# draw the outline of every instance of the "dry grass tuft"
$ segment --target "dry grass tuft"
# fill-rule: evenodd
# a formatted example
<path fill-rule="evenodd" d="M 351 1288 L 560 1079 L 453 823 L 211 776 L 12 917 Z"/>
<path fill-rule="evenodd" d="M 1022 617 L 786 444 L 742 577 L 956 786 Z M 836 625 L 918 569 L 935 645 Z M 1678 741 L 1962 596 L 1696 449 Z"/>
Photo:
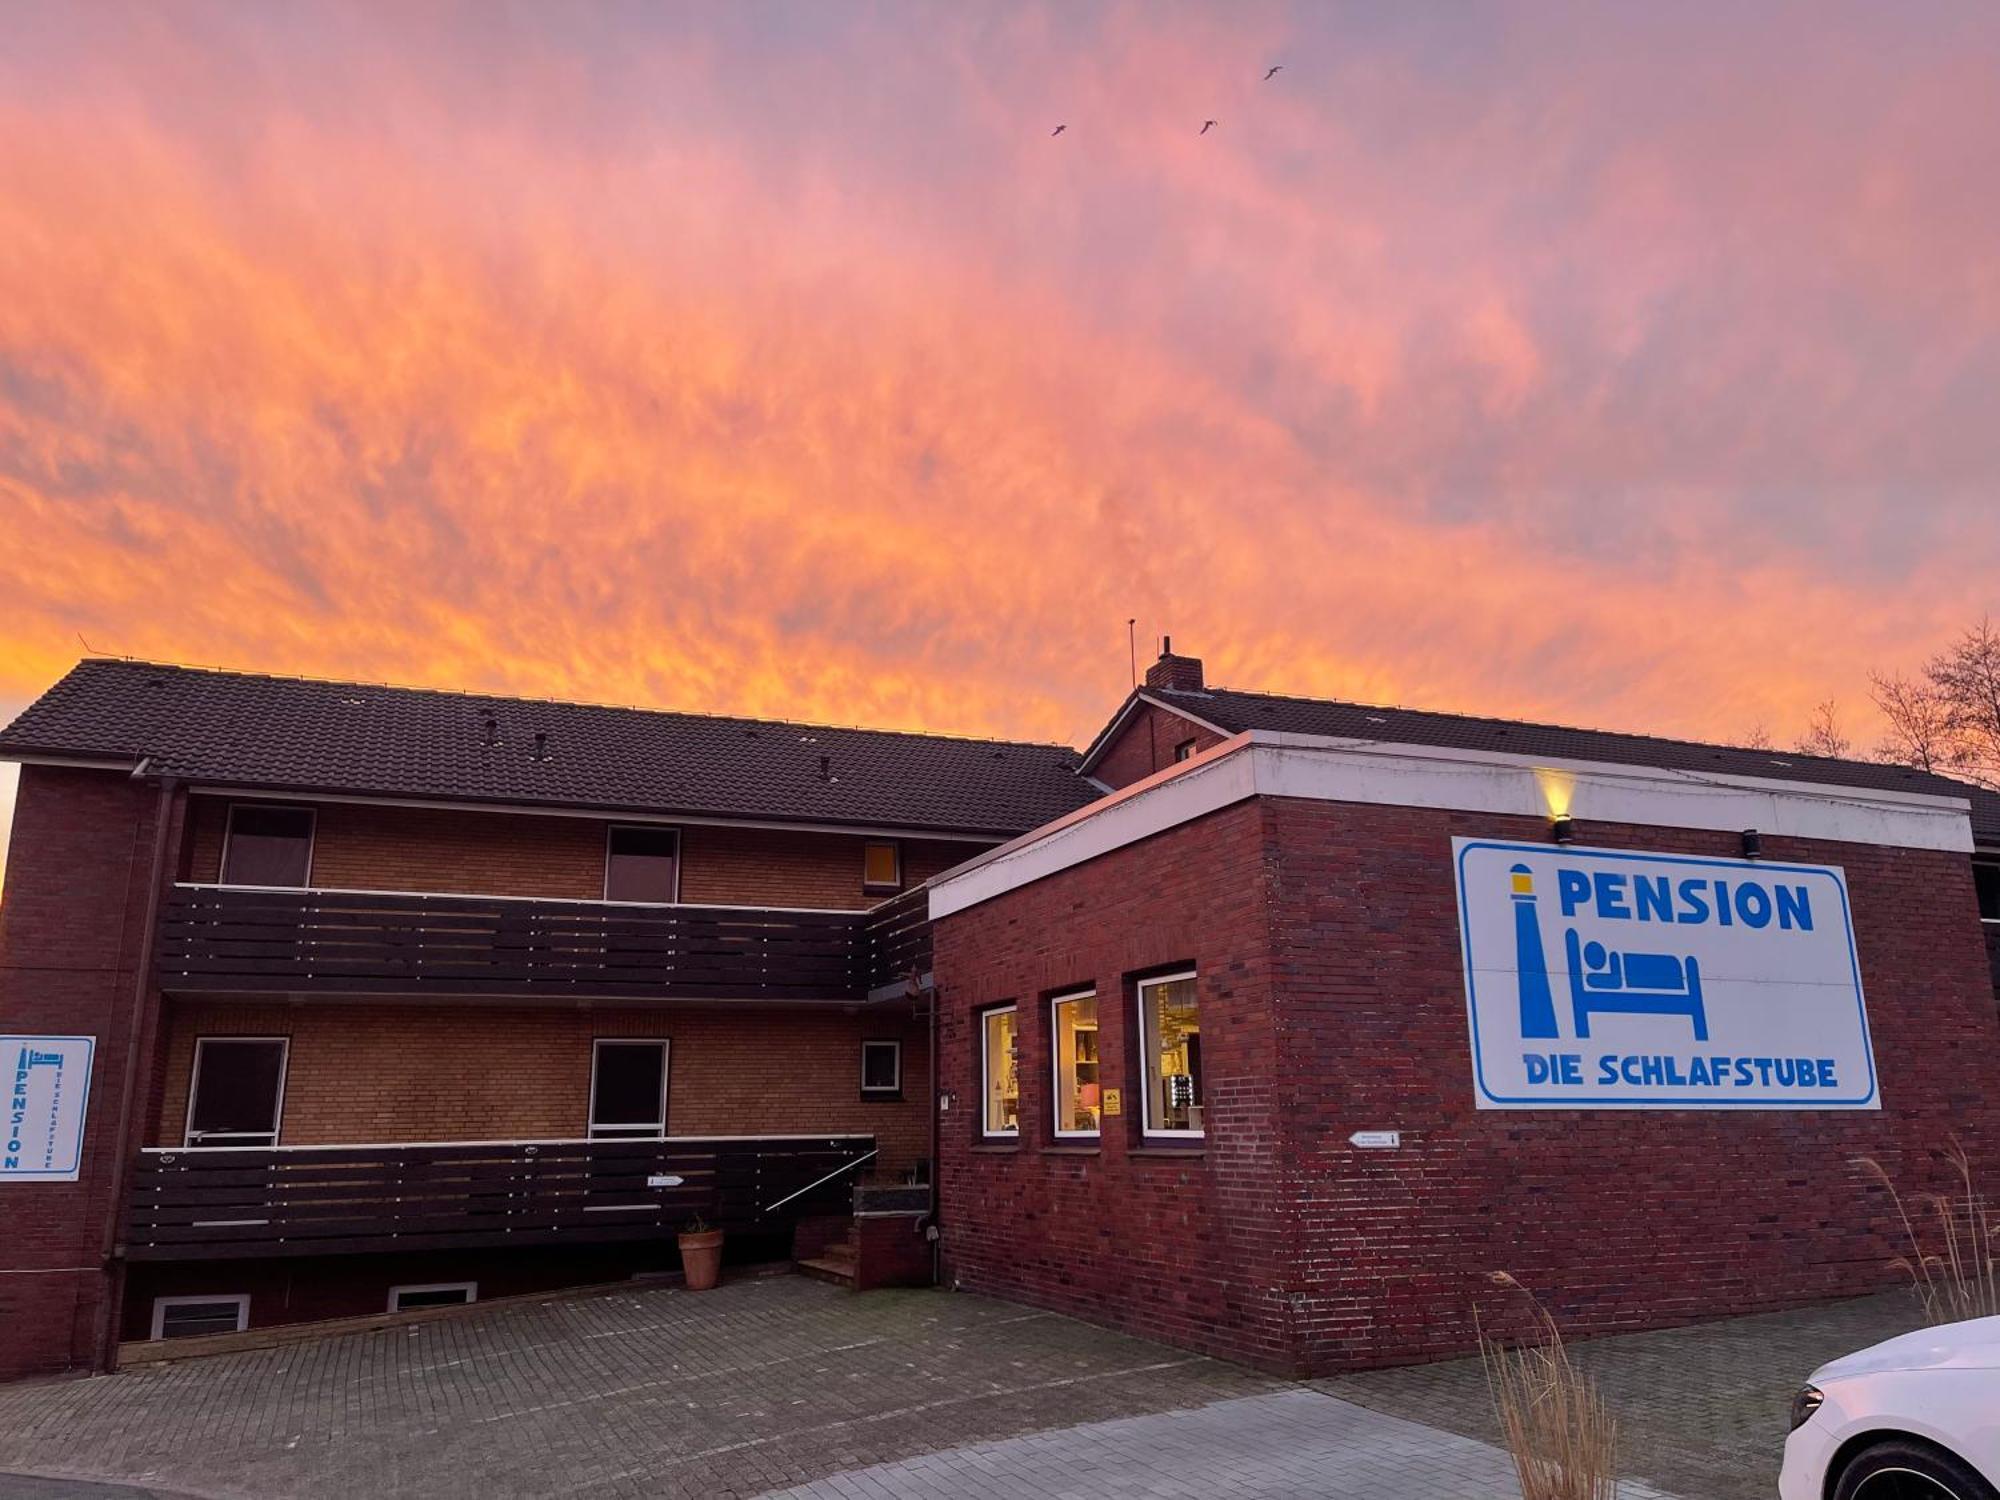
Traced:
<path fill-rule="evenodd" d="M 2000 1314 L 2000 1221 L 1975 1187 L 1969 1158 L 1962 1144 L 1954 1140 L 1948 1157 L 1960 1181 L 1958 1191 L 1919 1193 L 1907 1204 L 1883 1165 L 1873 1157 L 1856 1157 L 1851 1165 L 1875 1178 L 1889 1192 L 1910 1250 L 1891 1264 L 1909 1275 L 1926 1323 L 1933 1325 Z M 1935 1249 L 1926 1250 L 1918 1225 L 1930 1225 L 1936 1236 Z"/>
<path fill-rule="evenodd" d="M 1519 1291 L 1534 1308 L 1540 1342 L 1509 1349 L 1479 1330 L 1481 1356 L 1506 1446 L 1515 1465 L 1523 1500 L 1617 1500 L 1616 1423 L 1595 1385 L 1573 1365 L 1553 1318 L 1513 1276 L 1501 1271 L 1490 1278 L 1495 1284 Z"/>

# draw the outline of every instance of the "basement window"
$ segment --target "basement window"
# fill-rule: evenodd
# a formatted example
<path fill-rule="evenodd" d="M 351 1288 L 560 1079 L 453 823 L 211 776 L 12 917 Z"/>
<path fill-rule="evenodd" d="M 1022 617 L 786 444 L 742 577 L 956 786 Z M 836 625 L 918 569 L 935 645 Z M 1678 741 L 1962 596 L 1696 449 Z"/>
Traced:
<path fill-rule="evenodd" d="M 1056 1137 L 1098 1137 L 1101 1100 L 1097 1000 L 1092 992 L 1058 997 L 1050 1003 L 1055 1116 L 1054 1129 Z"/>
<path fill-rule="evenodd" d="M 604 900 L 614 902 L 653 904 L 672 904 L 678 901 L 678 872 L 679 834 L 672 828 L 621 826 L 608 830 Z"/>
<path fill-rule="evenodd" d="M 2000 923 L 2000 861 L 1974 861 L 1973 869 L 1979 913 L 1983 921 Z"/>
<path fill-rule="evenodd" d="M 154 1298 L 150 1338 L 157 1340 L 239 1332 L 248 1328 L 249 1294 L 174 1296 Z"/>
<path fill-rule="evenodd" d="M 901 1065 L 902 1043 L 895 1039 L 863 1040 L 861 1047 L 861 1093 L 864 1098 L 901 1099 Z"/>
<path fill-rule="evenodd" d="M 1012 1005 L 984 1012 L 981 1018 L 982 1034 L 981 1059 L 983 1111 L 981 1132 L 988 1137 L 1017 1137 L 1019 1129 L 1019 1088 L 1017 1010 Z"/>
<path fill-rule="evenodd" d="M 901 890 L 900 845 L 893 841 L 866 842 L 863 849 L 863 885 L 866 892 Z"/>
<path fill-rule="evenodd" d="M 286 889 L 305 889 L 309 883 L 316 816 L 312 808 L 236 804 L 230 807 L 221 866 L 220 883 L 227 886 Z"/>
<path fill-rule="evenodd" d="M 590 1139 L 659 1139 L 664 1136 L 667 1100 L 668 1042 L 664 1040 L 629 1040 L 601 1039 L 594 1041 L 588 1133 Z"/>
<path fill-rule="evenodd" d="M 1199 1138 L 1203 1133 L 1203 1087 L 1200 1025 L 1195 973 L 1189 972 L 1143 980 L 1137 985 L 1141 1046 L 1145 1080 L 1143 1130 L 1146 1136 Z"/>
<path fill-rule="evenodd" d="M 389 1289 L 388 1312 L 397 1312 L 439 1306 L 471 1304 L 477 1300 L 477 1282 L 462 1282 L 394 1286 Z"/>

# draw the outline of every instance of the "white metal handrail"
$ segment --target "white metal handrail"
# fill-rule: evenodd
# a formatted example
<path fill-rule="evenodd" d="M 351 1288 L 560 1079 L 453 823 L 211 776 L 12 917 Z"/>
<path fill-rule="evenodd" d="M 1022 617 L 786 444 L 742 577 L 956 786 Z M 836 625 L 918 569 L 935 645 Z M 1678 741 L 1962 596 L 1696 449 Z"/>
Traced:
<path fill-rule="evenodd" d="M 844 1164 L 816 1181 L 776 1202 L 765 1206 L 760 1210 L 760 1214 L 769 1213 L 848 1171 L 861 1165 L 879 1154 L 879 1147 Z"/>

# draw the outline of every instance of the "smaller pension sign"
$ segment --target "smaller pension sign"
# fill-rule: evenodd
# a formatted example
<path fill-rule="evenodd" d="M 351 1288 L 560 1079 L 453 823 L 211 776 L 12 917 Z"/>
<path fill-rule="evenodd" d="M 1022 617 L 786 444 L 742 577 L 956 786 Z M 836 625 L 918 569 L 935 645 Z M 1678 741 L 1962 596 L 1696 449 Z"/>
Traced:
<path fill-rule="evenodd" d="M 78 1179 L 94 1039 L 89 1037 L 0 1035 L 0 1076 L 4 1076 L 6 1091 L 4 1140 L 0 1140 L 0 1181 L 73 1181 Z"/>
<path fill-rule="evenodd" d="M 1843 871 L 1837 867 L 1677 856 L 1459 838 L 1454 847 L 1477 1105 L 1485 1109 L 1875 1109 L 1881 1107 Z"/>

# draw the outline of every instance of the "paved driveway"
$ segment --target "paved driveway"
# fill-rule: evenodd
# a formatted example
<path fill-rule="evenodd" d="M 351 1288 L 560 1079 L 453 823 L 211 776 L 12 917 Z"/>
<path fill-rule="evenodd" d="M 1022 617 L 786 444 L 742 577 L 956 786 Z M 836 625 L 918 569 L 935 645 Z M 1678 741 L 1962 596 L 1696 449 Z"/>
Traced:
<path fill-rule="evenodd" d="M 0 1469 L 68 1479 L 0 1481 L 0 1500 L 106 1500 L 99 1481 L 200 1497 L 513 1496 L 892 1497 L 1220 1496 L 1488 1500 L 1514 1492 L 1505 1458 L 1481 1439 L 1485 1391 L 1463 1364 L 1300 1386 L 996 1300 L 928 1291 L 852 1294 L 791 1277 L 732 1283 L 707 1294 L 652 1288 L 485 1308 L 441 1321 L 132 1370 L 109 1378 L 0 1389 Z M 1690 1446 L 1741 1433 L 1728 1476 L 1775 1465 L 1784 1402 L 1809 1356 L 1768 1329 L 1727 1325 L 1590 1345 L 1616 1391 L 1643 1385 L 1659 1431 Z M 1852 1312 L 1830 1311 L 1794 1341 L 1864 1343 Z M 1640 1442 L 1635 1472 L 1663 1478 L 1658 1450 Z M 1738 1494 L 1697 1481 L 1678 1491 L 1693 1500 Z"/>

